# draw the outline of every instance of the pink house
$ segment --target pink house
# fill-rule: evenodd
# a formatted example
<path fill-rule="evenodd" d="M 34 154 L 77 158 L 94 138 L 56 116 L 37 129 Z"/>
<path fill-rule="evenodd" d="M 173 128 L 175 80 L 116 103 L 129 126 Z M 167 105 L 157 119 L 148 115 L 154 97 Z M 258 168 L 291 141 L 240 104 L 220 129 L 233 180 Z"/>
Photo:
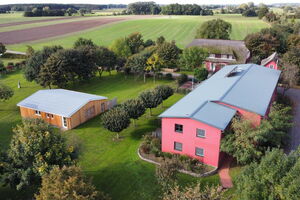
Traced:
<path fill-rule="evenodd" d="M 219 70 L 224 66 L 232 64 L 243 64 L 247 62 L 250 57 L 250 52 L 245 45 L 244 41 L 236 40 L 231 40 L 211 39 L 195 39 L 186 47 L 199 47 L 207 49 L 209 55 L 206 59 L 204 65 L 205 63 L 205 66 L 209 72 L 213 73 Z"/>
<path fill-rule="evenodd" d="M 229 65 L 224 67 L 175 104 L 160 115 L 162 122 L 162 151 L 178 154 L 183 154 L 197 159 L 208 165 L 218 167 L 222 156 L 220 149 L 221 140 L 224 131 L 229 125 L 233 117 L 237 115 L 249 120 L 256 126 L 260 124 L 262 119 L 267 117 L 269 112 L 270 107 L 275 97 L 277 84 L 280 75 L 280 71 L 263 67 L 253 64 L 245 64 L 241 65 Z"/>
<path fill-rule="evenodd" d="M 279 61 L 277 52 L 274 52 L 274 53 L 265 59 L 264 58 L 261 62 L 261 65 L 269 68 L 278 70 L 279 69 L 278 66 L 278 61 Z"/>

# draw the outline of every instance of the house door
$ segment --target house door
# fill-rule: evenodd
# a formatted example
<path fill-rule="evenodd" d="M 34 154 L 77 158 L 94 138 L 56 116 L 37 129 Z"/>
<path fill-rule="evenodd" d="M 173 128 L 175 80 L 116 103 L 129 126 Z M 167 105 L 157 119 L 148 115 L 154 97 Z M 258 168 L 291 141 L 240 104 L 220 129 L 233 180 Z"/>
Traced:
<path fill-rule="evenodd" d="M 67 128 L 67 118 L 66 117 L 62 117 L 62 124 L 63 128 Z"/>

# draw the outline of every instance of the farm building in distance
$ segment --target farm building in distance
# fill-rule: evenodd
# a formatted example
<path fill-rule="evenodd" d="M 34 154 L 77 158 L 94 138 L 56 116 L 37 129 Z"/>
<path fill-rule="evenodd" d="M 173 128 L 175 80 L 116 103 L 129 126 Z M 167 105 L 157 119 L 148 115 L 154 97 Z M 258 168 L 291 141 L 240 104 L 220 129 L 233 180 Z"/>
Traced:
<path fill-rule="evenodd" d="M 56 126 L 63 129 L 68 130 L 74 128 L 79 125 L 96 116 L 105 111 L 108 107 L 108 102 L 106 97 L 73 91 L 62 89 L 52 89 L 50 90 L 40 90 L 25 99 L 16 105 L 20 107 L 21 116 L 24 118 L 40 118 L 52 125 Z"/>
<path fill-rule="evenodd" d="M 209 54 L 205 61 L 205 66 L 209 72 L 213 73 L 221 69 L 223 66 L 233 64 L 244 64 L 249 60 L 250 56 L 250 52 L 245 45 L 244 41 L 236 40 L 232 40 L 210 39 L 195 39 L 186 47 L 193 47 L 195 46 L 207 49 Z"/>
<path fill-rule="evenodd" d="M 229 65 L 224 67 L 208 79 L 200 84 L 197 88 L 190 93 L 160 115 L 162 122 L 162 151 L 167 152 L 187 155 L 197 159 L 208 165 L 218 167 L 223 154 L 220 150 L 221 139 L 224 131 L 228 126 L 235 115 L 241 116 L 241 117 L 251 121 L 254 126 L 260 125 L 262 119 L 268 116 L 272 103 L 275 99 L 278 80 L 281 72 L 277 70 L 271 69 L 254 64 L 243 64 L 241 65 Z"/>
<path fill-rule="evenodd" d="M 278 70 L 278 63 L 279 61 L 277 52 L 274 52 L 274 53 L 265 59 L 264 58 L 261 62 L 261 65 L 269 68 Z"/>

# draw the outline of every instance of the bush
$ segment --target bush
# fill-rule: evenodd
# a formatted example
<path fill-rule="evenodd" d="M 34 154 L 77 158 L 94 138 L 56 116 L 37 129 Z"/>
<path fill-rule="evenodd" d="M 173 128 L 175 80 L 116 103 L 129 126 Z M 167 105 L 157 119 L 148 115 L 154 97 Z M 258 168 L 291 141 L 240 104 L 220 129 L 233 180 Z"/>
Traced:
<path fill-rule="evenodd" d="M 183 73 L 184 74 L 179 74 L 181 75 L 177 78 L 177 82 L 179 86 L 183 84 L 188 81 L 188 76 L 187 75 Z"/>
<path fill-rule="evenodd" d="M 171 73 L 167 73 L 165 76 L 166 79 L 169 80 L 173 80 L 173 75 Z"/>
<path fill-rule="evenodd" d="M 199 68 L 197 68 L 194 70 L 194 74 L 195 78 L 199 81 L 205 81 L 203 80 L 207 79 L 208 74 L 209 74 L 207 69 L 203 67 Z"/>

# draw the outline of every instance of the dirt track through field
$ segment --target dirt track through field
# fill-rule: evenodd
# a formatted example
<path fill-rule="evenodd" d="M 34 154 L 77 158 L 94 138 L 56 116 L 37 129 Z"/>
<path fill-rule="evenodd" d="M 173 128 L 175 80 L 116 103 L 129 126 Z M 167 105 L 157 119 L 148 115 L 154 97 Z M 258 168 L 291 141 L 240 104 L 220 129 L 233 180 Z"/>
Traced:
<path fill-rule="evenodd" d="M 129 16 L 127 17 L 117 18 L 111 17 L 113 18 L 102 18 L 90 20 L 78 21 L 51 25 L 31 28 L 20 30 L 11 31 L 5 32 L 0 32 L 0 42 L 1 42 L 7 45 L 12 44 L 16 44 L 26 42 L 48 38 L 63 35 L 88 29 L 96 27 L 115 22 L 127 20 L 132 19 L 139 19 L 148 18 L 152 16 Z"/>
<path fill-rule="evenodd" d="M 46 19 L 37 20 L 27 21 L 15 22 L 0 24 L 0 28 L 3 27 L 13 26 L 27 24 L 39 23 L 44 22 L 56 21 L 70 19 L 79 18 L 79 16 L 74 16 L 76 17 L 62 17 L 58 18 Z"/>

